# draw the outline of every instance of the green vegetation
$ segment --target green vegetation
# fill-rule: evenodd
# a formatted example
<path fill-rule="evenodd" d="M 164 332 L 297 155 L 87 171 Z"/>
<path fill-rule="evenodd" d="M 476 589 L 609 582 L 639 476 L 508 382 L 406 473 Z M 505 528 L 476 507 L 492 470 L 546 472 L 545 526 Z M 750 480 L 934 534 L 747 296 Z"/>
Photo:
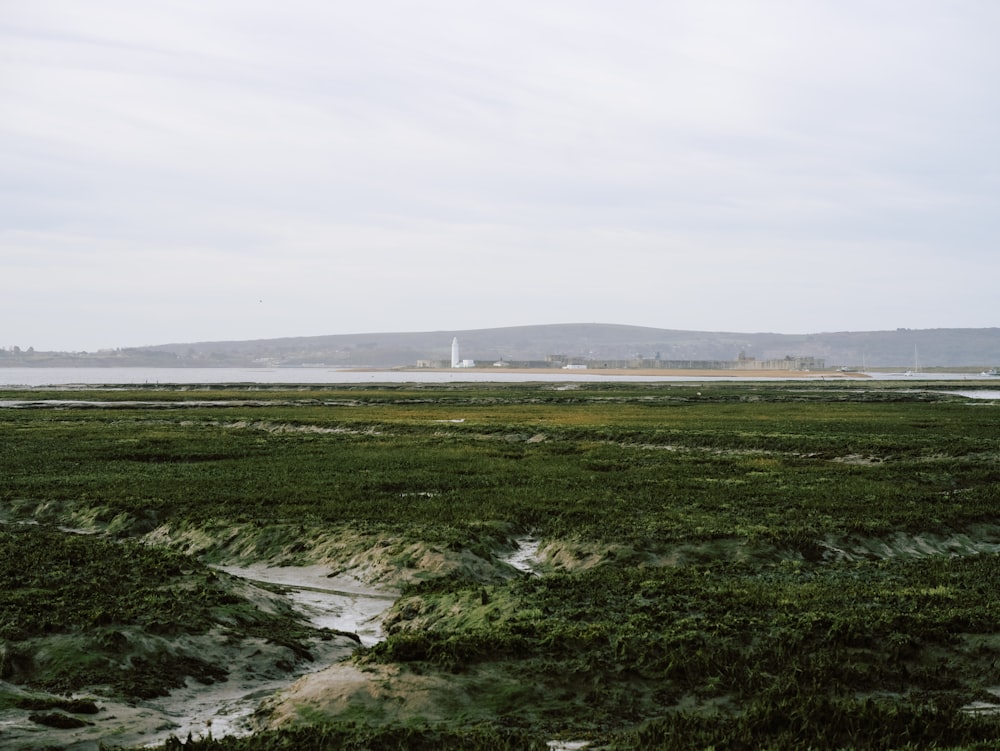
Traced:
<path fill-rule="evenodd" d="M 229 741 L 196 741 L 192 748 L 526 748 L 558 735 L 591 739 L 615 748 L 988 747 L 1000 733 L 998 720 L 961 709 L 974 701 L 997 701 L 989 690 L 1000 685 L 1000 518 L 1000 416 L 994 403 L 970 403 L 928 383 L 917 389 L 872 382 L 508 385 L 160 388 L 0 394 L 24 404 L 0 411 L 0 509 L 7 520 L 42 524 L 0 526 L 0 634 L 10 681 L 26 644 L 54 631 L 104 639 L 124 625 L 163 636 L 204 631 L 221 622 L 238 623 L 241 632 L 300 642 L 307 632 L 275 634 L 291 625 L 257 621 L 198 559 L 328 561 L 350 533 L 366 546 L 386 540 L 382 563 L 419 569 L 386 619 L 388 639 L 354 658 L 364 670 L 393 669 L 416 680 L 445 676 L 477 699 L 447 722 L 391 715 L 352 724 L 312 708 L 302 724 Z M 539 577 L 515 575 L 494 557 L 529 532 L 543 541 Z M 114 662 L 108 659 L 66 670 L 50 690 L 123 680 L 100 672 Z M 470 554 L 482 563 L 431 571 L 407 545 L 457 560 Z M 171 655 L 161 664 L 133 664 L 133 674 L 162 671 Z M 56 531 L 57 523 L 98 533 L 86 536 Z M 198 666 L 182 663 L 177 672 L 195 676 Z"/>
<path fill-rule="evenodd" d="M 307 657 L 306 641 L 318 634 L 286 613 L 268 613 L 236 594 L 228 576 L 211 570 L 190 556 L 128 540 L 115 542 L 95 536 L 77 534 L 31 525 L 0 526 L 0 678 L 55 692 L 70 692 L 86 686 L 108 686 L 116 696 L 149 698 L 183 685 L 187 676 L 206 684 L 226 679 L 228 666 L 203 658 L 195 649 L 179 650 L 172 645 L 176 639 L 222 630 L 228 639 L 259 638 L 287 646 L 294 653 Z"/>

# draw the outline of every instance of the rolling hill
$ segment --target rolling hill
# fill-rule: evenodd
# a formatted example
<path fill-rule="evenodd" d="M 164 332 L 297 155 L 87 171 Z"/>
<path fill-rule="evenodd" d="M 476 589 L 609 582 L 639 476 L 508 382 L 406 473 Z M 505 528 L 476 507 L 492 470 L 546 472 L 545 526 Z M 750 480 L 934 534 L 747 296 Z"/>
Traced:
<path fill-rule="evenodd" d="M 828 367 L 912 367 L 916 362 L 922 368 L 963 367 L 992 367 L 1000 363 L 1000 328 L 958 329 L 903 329 L 863 332 L 831 332 L 797 335 L 768 333 L 704 332 L 609 324 L 583 324 L 577 323 L 409 333 L 375 333 L 165 345 L 126 351 L 137 356 L 143 353 L 167 360 L 199 361 L 203 364 L 241 364 L 266 361 L 288 365 L 319 363 L 332 366 L 379 367 L 413 366 L 418 360 L 450 361 L 452 338 L 458 337 L 462 357 L 486 364 L 498 361 L 539 361 L 553 354 L 592 359 L 657 358 L 667 360 L 734 360 L 742 354 L 759 360 L 780 359 L 790 356 L 824 359 Z"/>
<path fill-rule="evenodd" d="M 450 362 L 452 339 L 458 337 L 462 357 L 487 366 L 497 361 L 543 361 L 550 355 L 597 360 L 628 360 L 638 358 L 670 360 L 735 360 L 742 355 L 762 361 L 807 356 L 825 361 L 827 367 L 876 368 L 991 368 L 1000 365 L 1000 328 L 901 329 L 881 331 L 798 334 L 691 331 L 611 324 L 573 323 L 466 330 L 367 333 L 229 341 L 176 343 L 89 353 L 0 351 L 0 366 L 131 366 L 196 367 L 305 366 L 393 368 L 417 365 L 417 361 Z"/>

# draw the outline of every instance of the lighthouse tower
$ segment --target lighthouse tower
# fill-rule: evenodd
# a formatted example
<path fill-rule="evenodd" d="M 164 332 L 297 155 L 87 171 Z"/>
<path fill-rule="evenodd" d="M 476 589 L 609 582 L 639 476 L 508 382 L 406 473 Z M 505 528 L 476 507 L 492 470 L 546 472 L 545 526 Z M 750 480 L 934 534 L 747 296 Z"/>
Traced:
<path fill-rule="evenodd" d="M 460 367 L 459 346 L 457 337 L 454 336 L 451 349 L 451 367 L 456 368 Z"/>

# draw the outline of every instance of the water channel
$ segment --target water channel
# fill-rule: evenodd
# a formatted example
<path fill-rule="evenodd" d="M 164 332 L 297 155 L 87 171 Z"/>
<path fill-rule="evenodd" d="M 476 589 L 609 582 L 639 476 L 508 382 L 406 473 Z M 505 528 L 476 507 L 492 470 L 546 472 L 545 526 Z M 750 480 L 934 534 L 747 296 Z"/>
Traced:
<path fill-rule="evenodd" d="M 506 370 L 476 371 L 457 369 L 453 371 L 377 370 L 371 371 L 320 367 L 312 368 L 232 368 L 62 367 L 0 367 L 0 387 L 74 387 L 112 385 L 284 384 L 464 383 L 520 383 L 531 382 L 554 383 L 774 381 L 805 382 L 827 380 L 834 374 L 828 373 L 791 374 L 787 377 L 731 375 L 719 370 L 720 375 L 669 375 L 606 373 L 582 370 L 556 370 L 548 372 Z M 990 373 L 896 373 L 866 372 L 857 374 L 857 379 L 905 382 L 932 381 L 965 382 L 996 382 L 999 377 Z"/>
<path fill-rule="evenodd" d="M 294 608 L 315 628 L 336 630 L 357 635 L 361 645 L 370 646 L 384 639 L 380 618 L 398 596 L 396 592 L 374 589 L 351 577 L 331 577 L 325 567 L 273 567 L 260 564 L 247 566 L 217 566 L 219 570 L 254 584 L 277 585 Z M 160 702 L 148 702 L 149 706 L 176 718 L 174 727 L 149 740 L 150 744 L 164 742 L 171 734 L 183 739 L 190 732 L 193 737 L 204 737 L 210 731 L 214 737 L 250 734 L 250 717 L 263 699 L 288 686 L 294 679 L 349 657 L 354 648 L 336 642 L 325 647 L 321 641 L 313 649 L 315 660 L 298 668 L 283 678 L 258 682 L 233 680 L 211 686 L 195 686 L 175 692 Z"/>
<path fill-rule="evenodd" d="M 217 569 L 255 584 L 278 586 L 291 604 L 316 627 L 356 634 L 362 646 L 370 646 L 384 639 L 380 618 L 398 597 L 397 592 L 373 588 L 351 577 L 330 575 L 324 566 L 282 567 L 255 564 L 247 566 L 216 566 Z M 296 678 L 308 672 L 314 672 L 349 656 L 353 650 L 339 646 L 316 654 L 316 660 L 282 679 L 253 683 L 232 680 L 212 686 L 195 686 L 175 692 L 161 701 L 149 701 L 147 705 L 173 718 L 172 727 L 146 739 L 147 744 L 161 743 L 172 735 L 183 738 L 190 732 L 194 738 L 203 737 L 210 731 L 214 737 L 249 734 L 252 730 L 250 718 L 262 700 L 286 687 Z M 528 575 L 538 575 L 536 570 L 540 540 L 532 536 L 515 539 L 515 549 L 498 560 Z M 557 743 L 551 748 L 582 748 L 575 745 L 564 746 Z"/>

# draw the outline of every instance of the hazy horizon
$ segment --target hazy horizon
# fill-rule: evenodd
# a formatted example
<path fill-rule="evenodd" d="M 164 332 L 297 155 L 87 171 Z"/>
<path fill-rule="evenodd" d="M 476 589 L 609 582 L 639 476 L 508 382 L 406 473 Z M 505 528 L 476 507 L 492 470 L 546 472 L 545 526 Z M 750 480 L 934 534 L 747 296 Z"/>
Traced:
<path fill-rule="evenodd" d="M 261 342 L 289 343 L 298 340 L 322 340 L 330 338 L 342 338 L 348 340 L 364 340 L 372 337 L 413 338 L 438 337 L 437 346 L 443 349 L 449 347 L 453 338 L 466 341 L 463 337 L 478 338 L 485 334 L 510 336 L 512 332 L 518 331 L 519 342 L 524 346 L 530 346 L 524 337 L 534 328 L 545 342 L 556 336 L 589 339 L 594 336 L 603 344 L 611 343 L 610 332 L 601 329 L 621 329 L 620 335 L 621 341 L 628 341 L 633 337 L 661 333 L 673 341 L 690 344 L 691 335 L 707 337 L 703 343 L 718 337 L 746 337 L 748 341 L 736 348 L 753 349 L 749 340 L 762 338 L 822 340 L 833 337 L 841 337 L 938 335 L 945 331 L 963 332 L 970 335 L 974 332 L 996 332 L 1000 338 L 1000 327 L 941 327 L 915 328 L 899 327 L 895 329 L 824 331 L 795 333 L 772 331 L 711 331 L 704 329 L 676 329 L 607 322 L 561 322 L 475 329 L 443 329 L 412 331 L 361 331 L 279 337 L 252 337 L 245 339 L 181 340 L 154 342 L 144 345 L 101 348 L 97 350 L 47 350 L 32 348 L 36 353 L 49 352 L 73 355 L 81 354 L 90 355 L 138 350 L 190 346 L 202 347 L 215 344 L 237 345 Z M 906 358 L 910 358 L 913 339 L 907 344 Z M 27 354 L 27 348 L 17 346 L 22 354 Z M 696 359 L 718 359 L 700 355 Z M 10 350 L 10 346 L 1 346 L 0 350 Z M 348 349 L 357 345 L 348 343 Z M 769 357 L 783 356 L 772 353 Z M 908 363 L 908 359 L 899 362 Z"/>
<path fill-rule="evenodd" d="M 1000 5 L 986 0 L 785 3 L 778 0 L 596 3 L 560 0 L 482 5 L 443 0 L 415 5 L 395 0 L 350 5 L 303 0 L 278 5 L 174 0 L 153 5 L 113 0 L 12 3 L 0 17 L 0 91 L 5 109 L 0 125 L 0 260 L 6 284 L 0 303 L 0 346 L 45 351 L 89 351 L 180 342 L 228 341 L 354 333 L 470 330 L 573 321 L 598 321 L 687 331 L 805 333 L 995 327 L 1000 151 L 993 127 L 1000 119 L 1000 52 L 993 37 L 1000 23 Z"/>

